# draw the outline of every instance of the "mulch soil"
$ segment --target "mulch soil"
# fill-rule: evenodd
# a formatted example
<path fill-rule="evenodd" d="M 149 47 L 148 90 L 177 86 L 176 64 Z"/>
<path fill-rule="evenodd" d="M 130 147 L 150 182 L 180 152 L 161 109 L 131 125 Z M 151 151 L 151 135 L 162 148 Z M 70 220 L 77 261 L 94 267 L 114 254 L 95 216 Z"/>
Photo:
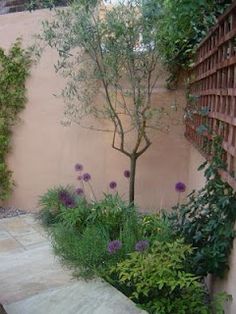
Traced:
<path fill-rule="evenodd" d="M 22 215 L 28 213 L 25 211 L 20 209 L 10 208 L 6 208 L 0 207 L 0 219 L 4 218 L 8 218 L 17 216 Z M 1 314 L 1 311 L 0 313 Z"/>

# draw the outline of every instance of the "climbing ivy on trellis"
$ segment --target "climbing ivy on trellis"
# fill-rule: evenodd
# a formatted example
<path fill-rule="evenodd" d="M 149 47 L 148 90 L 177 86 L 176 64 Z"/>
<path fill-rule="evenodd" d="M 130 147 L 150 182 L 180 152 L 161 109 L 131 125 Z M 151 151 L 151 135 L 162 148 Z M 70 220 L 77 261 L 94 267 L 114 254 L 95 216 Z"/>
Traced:
<path fill-rule="evenodd" d="M 69 4 L 70 0 L 27 0 L 26 3 L 27 9 L 31 11 L 38 9 L 47 8 L 51 9 L 56 6 L 64 6 Z"/>
<path fill-rule="evenodd" d="M 8 198 L 13 186 L 12 173 L 9 169 L 6 161 L 7 155 L 10 149 L 10 143 L 12 130 L 12 126 L 16 123 L 19 112 L 25 107 L 26 99 L 26 89 L 25 85 L 29 72 L 31 61 L 29 54 L 22 48 L 20 40 L 17 40 L 12 46 L 7 54 L 4 50 L 0 48 L 0 199 L 4 200 Z"/>

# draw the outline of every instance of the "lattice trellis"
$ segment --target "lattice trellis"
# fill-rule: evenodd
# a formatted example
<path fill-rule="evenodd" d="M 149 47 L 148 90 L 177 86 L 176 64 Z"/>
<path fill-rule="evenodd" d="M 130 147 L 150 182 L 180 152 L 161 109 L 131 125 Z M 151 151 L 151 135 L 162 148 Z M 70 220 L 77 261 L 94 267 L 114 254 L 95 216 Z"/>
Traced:
<path fill-rule="evenodd" d="M 188 108 L 190 108 L 191 116 L 186 118 L 186 136 L 206 157 L 210 157 L 212 147 L 210 134 L 215 133 L 222 135 L 223 139 L 223 146 L 225 153 L 225 159 L 227 162 L 227 171 L 222 172 L 222 177 L 236 190 L 236 2 L 235 0 L 225 13 L 219 18 L 218 22 L 199 46 L 197 52 L 196 61 L 192 73 L 189 87 Z"/>

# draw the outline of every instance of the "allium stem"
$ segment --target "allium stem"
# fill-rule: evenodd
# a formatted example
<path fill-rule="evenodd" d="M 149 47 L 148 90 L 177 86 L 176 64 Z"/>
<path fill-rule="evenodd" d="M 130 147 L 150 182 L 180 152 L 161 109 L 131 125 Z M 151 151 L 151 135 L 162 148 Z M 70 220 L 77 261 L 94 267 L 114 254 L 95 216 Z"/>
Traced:
<path fill-rule="evenodd" d="M 84 192 L 84 197 L 86 201 L 85 187 L 84 182 L 82 179 L 81 182 L 82 188 Z"/>
<path fill-rule="evenodd" d="M 181 205 L 180 204 L 181 193 L 179 191 L 178 196 L 177 206 Z"/>
<path fill-rule="evenodd" d="M 89 180 L 88 182 L 87 182 L 89 186 L 95 202 L 96 200 L 97 202 L 97 199 L 93 188 L 91 183 L 90 182 Z"/>

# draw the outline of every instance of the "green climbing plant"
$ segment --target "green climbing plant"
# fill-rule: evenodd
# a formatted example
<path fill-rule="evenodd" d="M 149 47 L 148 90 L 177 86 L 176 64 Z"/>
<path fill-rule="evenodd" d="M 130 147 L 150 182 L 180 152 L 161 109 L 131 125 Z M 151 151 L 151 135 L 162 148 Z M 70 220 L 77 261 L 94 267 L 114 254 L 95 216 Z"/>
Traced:
<path fill-rule="evenodd" d="M 27 0 L 26 5 L 28 10 L 32 11 L 38 9 L 48 8 L 51 9 L 55 7 L 56 6 L 64 6 L 69 4 L 70 0 Z"/>
<path fill-rule="evenodd" d="M 12 46 L 7 54 L 4 50 L 0 48 L 0 199 L 4 200 L 8 198 L 13 186 L 12 174 L 7 165 L 6 158 L 10 148 L 11 130 L 13 125 L 16 123 L 19 112 L 24 108 L 26 101 L 26 90 L 25 83 L 28 76 L 31 62 L 30 55 L 21 46 L 21 41 L 17 40 Z"/>
<path fill-rule="evenodd" d="M 191 270 L 198 275 L 205 276 L 210 273 L 222 278 L 229 267 L 229 257 L 233 245 L 233 241 L 236 234 L 234 228 L 236 220 L 236 193 L 228 184 L 221 179 L 220 172 L 226 168 L 225 162 L 223 160 L 222 138 L 216 135 L 213 139 L 213 156 L 210 162 L 206 162 L 198 168 L 201 170 L 205 168 L 206 185 L 200 191 L 191 193 L 187 203 L 176 207 L 170 216 L 172 227 L 176 234 L 184 238 L 186 243 L 190 244 L 195 248 L 189 263 Z"/>
<path fill-rule="evenodd" d="M 171 74 L 168 81 L 168 86 L 171 88 L 175 87 L 175 84 L 181 71 L 188 69 L 193 62 L 196 48 L 199 43 L 207 34 L 210 28 L 217 22 L 217 18 L 232 2 L 232 0 L 165 0 L 144 0 L 144 8 L 147 8 L 146 13 L 146 17 L 150 22 L 153 27 L 158 29 L 157 36 L 157 40 L 160 58 Z"/>

